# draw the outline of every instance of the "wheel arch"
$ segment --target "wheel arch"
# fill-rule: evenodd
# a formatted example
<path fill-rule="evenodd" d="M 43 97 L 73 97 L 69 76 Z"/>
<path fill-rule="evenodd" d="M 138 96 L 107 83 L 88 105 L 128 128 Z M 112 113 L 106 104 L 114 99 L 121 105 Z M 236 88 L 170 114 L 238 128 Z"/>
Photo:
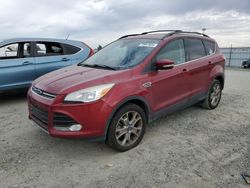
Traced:
<path fill-rule="evenodd" d="M 104 136 L 106 141 L 107 138 L 109 127 L 112 120 L 112 119 L 117 112 L 119 110 L 126 105 L 130 103 L 135 104 L 142 108 L 145 113 L 146 117 L 146 119 L 147 123 L 151 121 L 151 112 L 150 107 L 148 103 L 144 97 L 136 96 L 131 96 L 133 97 L 129 97 L 123 100 L 119 103 L 116 106 L 112 111 L 109 117 L 107 123 L 106 121 Z"/>
<path fill-rule="evenodd" d="M 221 83 L 222 87 L 223 90 L 224 88 L 224 76 L 223 75 L 219 75 L 214 78 L 219 81 Z"/>
<path fill-rule="evenodd" d="M 219 80 L 220 81 L 222 85 L 222 90 L 224 87 L 225 74 L 224 67 L 220 65 L 216 65 L 210 72 L 209 78 L 210 76 L 210 82 L 211 82 L 215 79 Z"/>

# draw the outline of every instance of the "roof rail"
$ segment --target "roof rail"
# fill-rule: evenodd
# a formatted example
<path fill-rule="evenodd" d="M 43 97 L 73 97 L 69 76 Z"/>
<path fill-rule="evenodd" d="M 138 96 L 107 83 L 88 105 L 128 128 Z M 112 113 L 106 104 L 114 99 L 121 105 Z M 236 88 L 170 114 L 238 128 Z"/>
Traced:
<path fill-rule="evenodd" d="M 153 30 L 155 31 L 142 32 L 144 33 L 137 34 L 133 34 L 125 35 L 119 38 L 118 40 L 121 39 L 132 36 L 144 35 L 152 33 L 165 32 L 170 32 L 168 33 L 161 38 L 163 39 L 168 36 L 170 36 L 176 34 L 182 33 L 185 34 L 185 33 L 188 34 L 192 34 L 201 35 L 205 37 L 209 37 L 209 36 L 203 33 L 196 32 L 192 32 L 179 30 Z"/>
<path fill-rule="evenodd" d="M 201 35 L 206 37 L 210 37 L 209 36 L 203 33 L 197 32 L 193 32 L 178 30 L 180 31 L 177 31 L 171 34 L 183 33 L 186 34 L 184 33 L 188 34 L 192 34 Z"/>
<path fill-rule="evenodd" d="M 153 30 L 155 31 L 142 32 L 144 33 L 137 34 L 133 34 L 125 35 L 119 38 L 118 40 L 121 39 L 132 36 L 144 35 L 147 34 L 161 32 L 172 32 L 170 33 L 177 32 L 181 32 L 181 30 Z"/>
<path fill-rule="evenodd" d="M 181 30 L 152 30 L 154 31 L 150 31 L 141 33 L 142 35 L 151 33 L 164 32 L 181 32 Z"/>
<path fill-rule="evenodd" d="M 142 35 L 140 34 L 128 34 L 130 35 L 125 35 L 119 38 L 118 40 L 121 39 L 132 36 Z"/>

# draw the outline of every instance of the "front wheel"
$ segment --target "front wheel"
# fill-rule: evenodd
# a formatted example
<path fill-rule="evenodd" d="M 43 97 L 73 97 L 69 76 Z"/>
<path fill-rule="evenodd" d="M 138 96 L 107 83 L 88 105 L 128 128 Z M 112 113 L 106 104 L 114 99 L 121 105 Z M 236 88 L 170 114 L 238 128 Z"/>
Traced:
<path fill-rule="evenodd" d="M 206 98 L 201 105 L 203 107 L 209 109 L 215 109 L 218 105 L 220 101 L 222 92 L 222 86 L 220 82 L 221 81 L 219 81 L 215 79 L 212 83 L 212 85 L 210 87 Z"/>
<path fill-rule="evenodd" d="M 126 151 L 135 147 L 139 144 L 143 137 L 145 131 L 146 123 L 146 117 L 144 111 L 138 106 L 134 104 L 128 104 L 119 110 L 114 116 L 111 122 L 108 133 L 107 142 L 111 147 L 119 151 Z"/>

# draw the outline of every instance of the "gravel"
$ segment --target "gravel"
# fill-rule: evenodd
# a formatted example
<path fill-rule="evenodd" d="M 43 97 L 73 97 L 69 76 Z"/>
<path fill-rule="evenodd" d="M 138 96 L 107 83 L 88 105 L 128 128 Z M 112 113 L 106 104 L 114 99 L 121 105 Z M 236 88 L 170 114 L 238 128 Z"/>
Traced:
<path fill-rule="evenodd" d="M 197 106 L 191 107 L 160 119 L 150 124 L 144 138 L 139 146 L 129 151 L 121 153 L 112 150 L 103 143 L 99 143 L 78 139 L 66 139 L 52 138 L 40 130 L 28 119 L 28 115 L 25 92 L 0 95 L 0 187 L 89 187 L 93 188 L 98 187 L 141 187 L 145 188 L 162 187 L 234 187 L 248 187 L 239 175 L 244 172 L 250 174 L 250 71 L 239 69 L 227 69 L 225 87 L 219 107 L 214 110 L 206 110 Z"/>

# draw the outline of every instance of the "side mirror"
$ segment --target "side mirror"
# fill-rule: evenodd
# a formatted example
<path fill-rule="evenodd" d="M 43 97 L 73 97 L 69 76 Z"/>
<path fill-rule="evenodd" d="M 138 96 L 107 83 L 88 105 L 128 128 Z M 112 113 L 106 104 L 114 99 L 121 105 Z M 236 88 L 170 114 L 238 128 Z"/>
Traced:
<path fill-rule="evenodd" d="M 174 66 L 174 61 L 167 59 L 162 59 L 160 60 L 159 60 L 155 63 L 156 67 L 157 70 L 172 69 Z"/>

